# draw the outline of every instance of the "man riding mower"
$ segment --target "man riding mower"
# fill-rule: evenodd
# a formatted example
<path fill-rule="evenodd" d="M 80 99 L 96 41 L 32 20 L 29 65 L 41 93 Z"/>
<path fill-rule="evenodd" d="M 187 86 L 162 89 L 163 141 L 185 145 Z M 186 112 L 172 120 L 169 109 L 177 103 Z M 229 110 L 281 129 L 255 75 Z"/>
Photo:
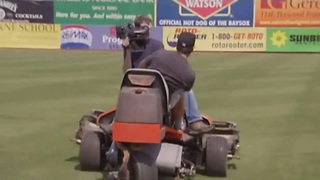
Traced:
<path fill-rule="evenodd" d="M 94 110 L 91 115 L 84 117 L 80 124 L 83 128 L 82 136 L 77 139 L 80 146 L 80 165 L 83 170 L 106 170 L 109 174 L 109 178 L 118 179 L 153 180 L 163 177 L 170 178 L 192 176 L 196 175 L 196 169 L 204 168 L 207 175 L 218 176 L 226 176 L 227 162 L 236 156 L 239 145 L 239 134 L 234 123 L 213 121 L 203 115 L 203 122 L 213 126 L 204 133 L 190 133 L 176 127 L 182 127 L 180 123 L 186 123 L 183 117 L 184 113 L 183 93 L 193 87 L 195 76 L 186 59 L 192 52 L 195 40 L 195 35 L 188 33 L 181 33 L 178 42 L 178 52 L 158 51 L 142 62 L 139 68 L 127 70 L 122 81 L 117 108 L 106 112 Z M 175 66 L 179 66 L 181 71 L 176 70 Z M 164 58 L 172 61 L 165 63 Z"/>

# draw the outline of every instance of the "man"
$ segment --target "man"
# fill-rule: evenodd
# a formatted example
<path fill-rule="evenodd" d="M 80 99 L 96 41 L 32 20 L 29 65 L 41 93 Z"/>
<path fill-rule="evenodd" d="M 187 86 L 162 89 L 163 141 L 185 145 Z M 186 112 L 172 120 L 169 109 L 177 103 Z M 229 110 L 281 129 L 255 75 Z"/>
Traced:
<path fill-rule="evenodd" d="M 137 68 L 142 60 L 148 56 L 149 55 L 158 50 L 164 49 L 164 47 L 161 41 L 151 38 L 150 37 L 150 30 L 147 35 L 147 40 L 146 49 L 143 51 L 133 52 L 130 47 L 129 44 L 129 39 L 127 38 L 123 40 L 124 55 L 123 72 L 130 68 Z M 151 20 L 148 16 L 144 15 L 143 15 L 136 17 L 136 18 L 134 22 L 135 27 L 141 28 L 146 26 L 150 29 L 152 28 Z"/>
<path fill-rule="evenodd" d="M 146 50 L 141 52 L 132 52 L 129 45 L 129 40 L 127 37 L 123 42 L 124 53 L 123 72 L 130 68 L 137 68 L 143 59 L 155 52 L 159 50 L 163 50 L 164 48 L 162 42 L 155 39 L 149 37 L 149 35 L 147 36 L 148 40 L 146 46 Z M 201 114 L 199 113 L 197 104 L 195 96 L 192 90 L 191 90 L 185 93 L 185 108 L 186 118 L 189 124 L 189 131 L 203 132 L 207 131 L 212 126 L 209 126 L 204 123 L 203 123 Z M 150 30 L 152 26 L 151 21 L 151 20 L 148 16 L 144 15 L 143 15 L 136 17 L 134 23 L 136 27 L 141 27 L 147 26 Z"/>
<path fill-rule="evenodd" d="M 187 92 L 191 91 L 192 87 L 193 87 L 196 75 L 195 74 L 188 62 L 188 59 L 193 51 L 194 46 L 195 44 L 196 36 L 191 33 L 184 32 L 179 35 L 177 45 L 177 52 L 173 52 L 164 50 L 159 50 L 155 52 L 149 56 L 140 63 L 139 68 L 145 68 L 154 69 L 158 71 L 162 74 L 168 85 L 169 91 L 171 95 L 174 92 L 179 89 L 183 89 Z M 172 118 L 175 122 L 179 122 L 183 117 L 185 110 L 185 105 L 189 105 L 189 102 L 185 103 L 186 99 L 190 101 L 189 96 L 184 95 L 172 110 Z M 192 124 L 188 131 L 192 131 L 205 132 L 211 130 L 213 127 L 210 125 L 205 125 L 202 121 L 198 121 L 195 123 L 200 124 L 201 128 L 199 129 L 192 128 Z M 198 118 L 202 119 L 201 117 Z"/>

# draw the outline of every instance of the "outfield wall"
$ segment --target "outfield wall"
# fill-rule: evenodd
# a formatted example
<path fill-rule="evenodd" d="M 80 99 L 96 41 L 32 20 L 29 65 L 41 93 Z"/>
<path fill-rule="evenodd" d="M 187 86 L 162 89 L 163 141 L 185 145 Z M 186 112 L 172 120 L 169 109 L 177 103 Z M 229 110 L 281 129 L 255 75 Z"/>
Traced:
<path fill-rule="evenodd" d="M 154 26 L 152 30 L 152 37 L 162 41 L 166 49 L 174 50 L 176 45 L 177 37 L 182 31 L 189 31 L 197 34 L 195 51 L 204 51 L 279 52 L 320 52 L 320 0 L 156 0 L 54 0 L 28 0 L 0 0 L 0 47 L 9 48 L 68 49 L 121 50 L 121 40 L 116 38 L 115 26 L 126 24 L 134 19 L 136 15 L 146 14 L 152 17 Z"/>

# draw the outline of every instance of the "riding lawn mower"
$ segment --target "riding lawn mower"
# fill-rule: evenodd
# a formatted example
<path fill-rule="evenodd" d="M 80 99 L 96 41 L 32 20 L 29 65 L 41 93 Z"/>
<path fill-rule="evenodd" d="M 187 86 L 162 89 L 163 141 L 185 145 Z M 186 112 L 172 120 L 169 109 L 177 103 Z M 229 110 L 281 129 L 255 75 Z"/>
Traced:
<path fill-rule="evenodd" d="M 217 177 L 227 177 L 228 163 L 233 159 L 239 159 L 238 152 L 240 145 L 239 132 L 235 123 L 227 121 L 213 121 L 209 117 L 202 115 L 204 123 L 212 124 L 214 128 L 208 133 L 190 134 L 186 132 L 182 125 L 176 124 L 171 121 L 171 110 L 184 94 L 184 90 L 179 90 L 169 95 L 167 84 L 160 72 L 148 69 L 140 69 L 136 68 L 127 70 L 123 78 L 118 99 L 117 107 L 108 111 L 103 110 L 93 109 L 90 114 L 84 115 L 80 121 L 79 128 L 76 134 L 75 142 L 80 145 L 79 156 L 79 162 L 82 170 L 97 171 L 105 171 L 107 174 L 107 179 L 128 180 L 142 180 L 173 179 L 191 177 L 195 176 L 199 172 L 204 172 L 205 175 Z M 181 123 L 188 125 L 184 119 Z"/>

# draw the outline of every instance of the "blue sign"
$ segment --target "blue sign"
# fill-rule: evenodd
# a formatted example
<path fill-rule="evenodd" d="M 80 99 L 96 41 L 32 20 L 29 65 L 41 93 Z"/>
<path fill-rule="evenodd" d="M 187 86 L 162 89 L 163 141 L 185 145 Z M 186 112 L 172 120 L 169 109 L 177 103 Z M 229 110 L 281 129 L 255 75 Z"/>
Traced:
<path fill-rule="evenodd" d="M 61 38 L 60 36 L 61 41 L 60 48 L 63 49 L 86 49 L 109 50 L 122 50 L 122 40 L 116 37 L 116 30 L 115 26 L 99 25 L 73 25 L 71 24 L 67 25 L 65 24 L 61 26 Z M 162 27 L 153 27 L 151 31 L 150 37 L 158 40 L 162 41 Z"/>
<path fill-rule="evenodd" d="M 254 5 L 254 0 L 157 0 L 157 7 L 156 26 L 173 26 L 177 27 L 182 26 L 213 27 L 253 27 Z"/>

